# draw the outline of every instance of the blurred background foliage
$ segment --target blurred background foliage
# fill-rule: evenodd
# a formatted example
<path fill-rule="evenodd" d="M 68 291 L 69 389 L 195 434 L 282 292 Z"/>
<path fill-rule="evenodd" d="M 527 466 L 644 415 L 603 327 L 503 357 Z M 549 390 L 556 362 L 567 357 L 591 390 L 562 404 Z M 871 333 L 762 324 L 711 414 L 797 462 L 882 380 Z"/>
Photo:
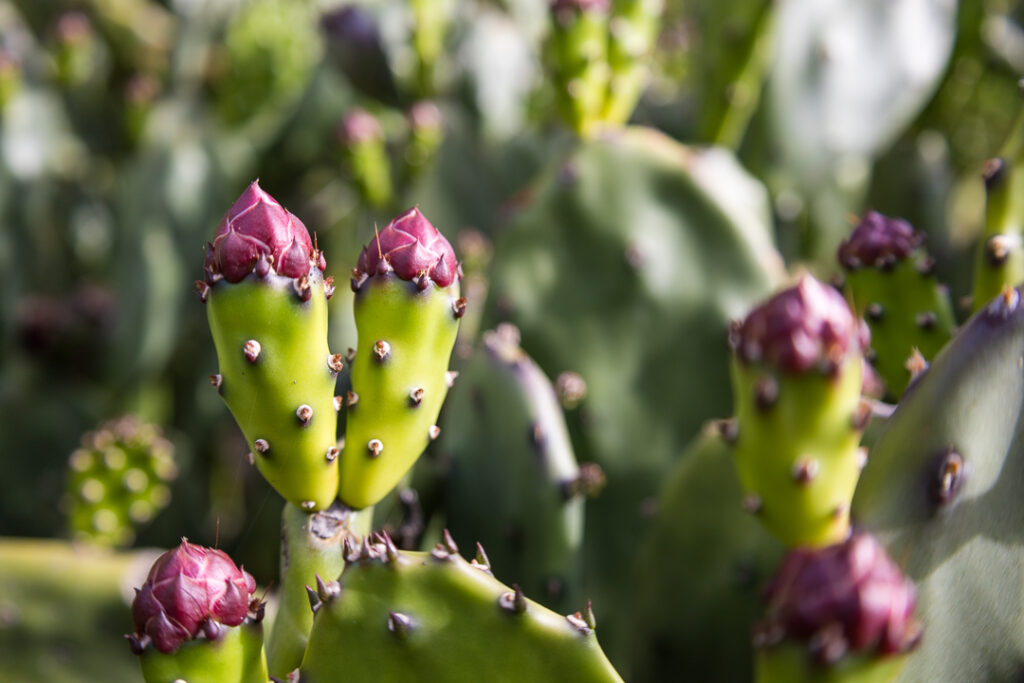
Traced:
<path fill-rule="evenodd" d="M 573 136 L 559 123 L 542 47 L 549 27 L 547 0 L 37 0 L 0 0 L 0 448 L 3 464 L 0 535 L 68 538 L 75 491 L 68 491 L 69 456 L 79 448 L 107 448 L 82 439 L 106 421 L 128 414 L 160 427 L 177 463 L 168 507 L 120 538 L 139 547 L 167 547 L 183 536 L 226 549 L 265 585 L 276 577 L 280 500 L 245 461 L 245 442 L 206 377 L 217 366 L 204 314 L 189 285 L 200 274 L 201 248 L 232 201 L 254 177 L 315 232 L 334 274 L 344 281 L 358 245 L 402 208 L 416 203 L 450 237 L 463 234 L 467 258 L 486 293 L 487 246 L 528 198 L 531 180 L 573 146 Z M 970 257 L 984 215 L 983 162 L 998 152 L 1021 108 L 1017 81 L 1024 69 L 1024 9 L 1010 0 L 687 0 L 667 2 L 647 89 L 632 119 L 689 145 L 726 147 L 767 190 L 775 239 L 786 261 L 829 276 L 834 247 L 867 208 L 905 217 L 925 232 L 956 297 L 968 293 Z M 332 300 L 332 348 L 356 345 L 346 295 Z M 726 179 L 715 191 L 726 200 L 735 189 Z M 718 415 L 688 416 L 692 425 Z"/>

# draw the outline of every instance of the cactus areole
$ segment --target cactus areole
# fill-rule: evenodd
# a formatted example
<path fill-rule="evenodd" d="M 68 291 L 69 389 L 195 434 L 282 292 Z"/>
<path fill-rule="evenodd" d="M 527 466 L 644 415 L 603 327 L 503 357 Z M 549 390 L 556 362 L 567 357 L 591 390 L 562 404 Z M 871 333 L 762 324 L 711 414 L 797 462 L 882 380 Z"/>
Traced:
<path fill-rule="evenodd" d="M 869 533 L 857 532 L 842 543 L 819 550 L 797 549 L 788 555 L 767 590 L 768 613 L 766 618 L 755 630 L 755 646 L 770 648 L 787 640 L 805 644 L 812 659 L 821 664 L 834 664 L 847 654 L 881 656 L 904 654 L 915 648 L 921 638 L 921 624 L 914 616 L 916 593 L 912 583 L 889 557 L 883 547 Z"/>
<path fill-rule="evenodd" d="M 460 295 L 461 270 L 449 241 L 414 207 L 402 214 L 380 230 L 360 254 L 351 282 L 355 295 L 354 310 L 359 346 L 351 362 L 352 397 L 347 404 L 345 444 L 341 455 L 339 497 L 348 506 L 359 509 L 375 504 L 396 485 L 439 432 L 435 424 L 444 398 L 457 373 L 448 372 L 448 363 L 466 302 Z"/>
<path fill-rule="evenodd" d="M 141 654 L 150 643 L 161 653 L 171 654 L 184 642 L 203 636 L 210 640 L 218 640 L 224 628 L 238 626 L 253 612 L 257 620 L 262 617 L 262 604 L 253 597 L 256 587 L 253 577 L 235 564 L 223 551 L 192 544 L 184 539 L 177 548 L 167 551 L 156 560 L 143 586 L 137 590 L 132 606 L 134 633 L 127 636 L 134 652 Z"/>

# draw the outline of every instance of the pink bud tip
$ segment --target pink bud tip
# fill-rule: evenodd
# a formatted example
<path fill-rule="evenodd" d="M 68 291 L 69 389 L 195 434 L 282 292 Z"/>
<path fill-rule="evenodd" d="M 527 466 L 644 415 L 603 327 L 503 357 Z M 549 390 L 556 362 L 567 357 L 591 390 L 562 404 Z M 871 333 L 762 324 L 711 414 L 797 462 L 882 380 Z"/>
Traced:
<path fill-rule="evenodd" d="M 841 245 L 838 251 L 838 258 L 842 266 L 849 270 L 865 267 L 887 268 L 904 259 L 925 240 L 923 233 L 917 231 L 905 220 L 885 216 L 877 212 L 871 211 L 866 214 L 853 232 Z"/>
<path fill-rule="evenodd" d="M 459 269 L 453 249 L 447 239 L 414 207 L 392 220 L 360 253 L 356 273 L 372 275 L 392 269 L 397 276 L 406 281 L 412 281 L 423 276 L 428 277 L 441 287 L 448 287 L 459 275 Z"/>

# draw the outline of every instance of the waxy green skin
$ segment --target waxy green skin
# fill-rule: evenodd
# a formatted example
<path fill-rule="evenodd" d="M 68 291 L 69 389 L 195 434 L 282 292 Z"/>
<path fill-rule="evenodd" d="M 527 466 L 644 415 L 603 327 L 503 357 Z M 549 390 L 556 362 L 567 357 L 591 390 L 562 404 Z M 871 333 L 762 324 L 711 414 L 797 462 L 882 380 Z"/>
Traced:
<path fill-rule="evenodd" d="M 490 572 L 466 562 L 458 555 L 440 551 L 441 559 L 430 553 L 400 552 L 394 560 L 382 557 L 351 562 L 340 577 L 340 595 L 319 607 L 301 673 L 303 683 L 356 683 L 360 681 L 385 683 L 428 679 L 453 683 L 486 681 L 495 683 L 528 681 L 542 683 L 622 681 L 601 650 L 593 630 L 579 631 L 565 618 L 528 599 L 523 613 L 501 608 L 498 600 L 512 590 L 493 577 Z M 389 630 L 389 615 L 393 611 L 411 618 L 411 628 L 404 638 Z"/>
<path fill-rule="evenodd" d="M 184 680 L 188 683 L 266 683 L 269 679 L 263 648 L 263 631 L 261 623 L 248 621 L 238 626 L 225 628 L 216 642 L 201 638 L 185 642 L 173 653 L 163 654 L 150 645 L 139 657 L 145 683 L 173 683 Z"/>
<path fill-rule="evenodd" d="M 328 449 L 336 445 L 337 415 L 334 405 L 335 376 L 328 365 L 327 306 L 322 276 L 316 267 L 309 274 L 310 300 L 302 303 L 293 289 L 293 279 L 270 275 L 260 280 L 254 273 L 235 285 L 222 279 L 210 288 L 207 310 L 223 381 L 219 390 L 245 436 L 257 466 L 269 483 L 290 503 L 307 510 L 326 509 L 337 495 L 338 465 L 327 458 Z M 249 339 L 259 342 L 261 350 L 256 362 L 249 362 L 243 349 Z M 295 413 L 302 404 L 313 408 L 313 417 L 305 427 Z M 268 441 L 269 450 L 262 454 L 255 443 L 258 438 Z"/>
<path fill-rule="evenodd" d="M 316 577 L 331 577 L 339 575 L 345 566 L 343 543 L 345 538 L 350 537 L 357 543 L 368 534 L 371 520 L 371 514 L 353 512 L 336 503 L 329 508 L 312 514 L 286 503 L 282 512 L 282 528 L 280 582 L 278 609 L 267 639 L 267 658 L 269 674 L 283 679 L 301 663 L 313 622 L 306 586 L 316 587 Z"/>
<path fill-rule="evenodd" d="M 849 507 L 860 471 L 859 432 L 854 425 L 861 398 L 862 366 L 860 353 L 848 353 L 834 374 L 813 370 L 798 374 L 780 372 L 757 364 L 747 364 L 735 358 L 732 363 L 733 383 L 737 410 L 738 436 L 734 451 L 739 477 L 745 491 L 757 497 L 761 503 L 755 513 L 765 526 L 787 546 L 826 546 L 844 539 L 849 531 Z M 767 378 L 774 378 L 778 394 L 773 404 L 765 408 L 758 405 L 756 386 Z M 795 470 L 804 460 L 817 463 L 817 472 L 809 481 L 800 482 L 794 474 Z"/>
<path fill-rule="evenodd" d="M 907 660 L 907 655 L 876 657 L 864 655 L 846 655 L 836 664 L 824 666 L 813 661 L 808 655 L 806 645 L 784 642 L 776 646 L 759 650 L 756 659 L 755 683 L 890 683 L 896 679 Z"/>
<path fill-rule="evenodd" d="M 553 609 L 566 610 L 580 603 L 578 589 L 581 576 L 581 550 L 584 521 L 583 495 L 571 495 L 568 490 L 580 473 L 554 388 L 539 367 L 518 347 L 517 340 L 498 332 L 485 333 L 482 344 L 464 368 L 452 392 L 439 444 L 440 457 L 452 460 L 447 479 L 447 524 L 457 543 L 467 548 L 477 541 L 490 549 L 488 557 L 496 573 Z"/>
<path fill-rule="evenodd" d="M 624 125 L 632 114 L 649 78 L 649 67 L 646 62 L 656 42 L 660 28 L 660 18 L 663 8 L 663 0 L 612 0 L 609 27 L 608 60 L 610 72 L 609 83 L 602 114 L 604 122 L 616 125 Z"/>
<path fill-rule="evenodd" d="M 686 671 L 686 680 L 725 683 L 752 680 L 754 664 L 750 628 L 764 612 L 760 593 L 783 557 L 785 548 L 751 515 L 742 509 L 743 494 L 729 445 L 723 440 L 716 425 L 710 423 L 678 459 L 657 499 L 657 512 L 646 535 L 633 572 L 631 610 L 615 619 L 628 629 L 630 672 L 624 672 L 631 681 L 672 681 Z"/>
<path fill-rule="evenodd" d="M 348 506 L 359 509 L 375 504 L 397 484 L 426 448 L 448 389 L 445 375 L 458 328 L 453 306 L 459 297 L 458 278 L 444 289 L 432 283 L 424 291 L 390 272 L 369 276 L 356 293 L 354 306 L 358 340 L 356 356 L 351 365 L 351 390 L 358 395 L 358 402 L 346 410 L 345 444 L 341 454 L 339 498 Z M 385 359 L 378 360 L 373 349 L 378 341 L 386 342 L 390 351 Z M 382 446 L 380 454 L 373 458 L 369 445 L 372 440 L 379 440 Z M 424 391 L 421 402 L 414 406 L 410 393 L 420 388 Z"/>
<path fill-rule="evenodd" d="M 1019 626 L 1024 603 L 1024 451 L 1019 417 L 1024 407 L 1024 372 L 1020 371 L 1024 349 L 1024 307 L 1020 306 L 1017 290 L 1000 297 L 966 323 L 905 394 L 877 440 L 853 500 L 853 519 L 880 538 L 917 586 L 917 612 L 926 630 L 919 649 L 910 655 L 901 680 L 1011 680 L 1018 676 L 1024 656 L 1024 633 Z M 960 477 L 951 478 L 945 504 L 934 493 L 942 483 L 951 450 L 961 457 Z"/>
<path fill-rule="evenodd" d="M 863 267 L 846 274 L 847 291 L 855 312 L 866 320 L 871 332 L 871 346 L 875 356 L 872 363 L 885 383 L 889 394 L 896 398 L 901 395 L 912 377 L 905 364 L 915 348 L 928 360 L 933 359 L 954 333 L 956 323 L 948 291 L 936 282 L 934 275 L 921 273 L 923 262 L 928 258 L 922 249 L 916 249 L 910 257 L 900 261 L 890 268 Z M 921 324 L 920 316 L 934 316 L 928 324 Z"/>
<path fill-rule="evenodd" d="M 568 21 L 564 23 L 553 17 L 551 23 L 551 31 L 546 48 L 548 67 L 547 71 L 556 90 L 556 101 L 566 123 L 578 134 L 585 137 L 592 134 L 601 127 L 610 71 L 607 60 L 608 46 L 608 24 L 609 14 L 606 8 L 570 9 L 565 14 Z"/>

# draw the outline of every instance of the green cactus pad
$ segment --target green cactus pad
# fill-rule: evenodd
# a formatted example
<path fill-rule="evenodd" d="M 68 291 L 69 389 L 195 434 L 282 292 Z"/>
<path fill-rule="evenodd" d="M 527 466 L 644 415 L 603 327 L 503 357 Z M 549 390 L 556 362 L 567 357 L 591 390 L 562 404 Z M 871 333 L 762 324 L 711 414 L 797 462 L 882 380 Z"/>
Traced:
<path fill-rule="evenodd" d="M 176 683 L 183 680 L 189 683 L 265 683 L 269 680 L 263 649 L 262 622 L 248 622 L 239 626 L 225 629 L 217 641 L 212 641 L 202 638 L 185 642 L 172 654 L 164 654 L 151 647 L 138 657 L 146 683 Z"/>
<path fill-rule="evenodd" d="M 477 541 L 490 548 L 489 561 L 497 573 L 553 609 L 565 609 L 578 603 L 585 488 L 600 486 L 600 471 L 589 466 L 581 477 L 554 387 L 534 362 L 519 347 L 519 331 L 507 324 L 483 335 L 483 344 L 464 368 L 452 392 L 438 449 L 442 459 L 452 461 L 447 480 L 447 521 L 455 540 L 465 546 Z"/>
<path fill-rule="evenodd" d="M 757 657 L 755 683 L 889 683 L 897 678 L 907 659 L 906 655 L 897 655 L 885 657 L 872 657 L 864 655 L 846 656 L 838 663 L 827 667 L 811 661 L 805 647 L 794 645 L 783 645 L 759 651 Z"/>
<path fill-rule="evenodd" d="M 327 342 L 327 305 L 321 273 L 314 267 L 307 278 L 312 291 L 308 301 L 302 302 L 292 286 L 295 280 L 271 274 L 261 279 L 252 274 L 237 284 L 221 280 L 210 288 L 207 312 L 219 360 L 220 374 L 212 378 L 247 439 L 256 465 L 272 486 L 292 504 L 308 511 L 327 508 L 335 498 L 338 480 L 336 439 L 337 415 L 334 399 L 335 376 L 341 361 L 329 353 Z"/>
<path fill-rule="evenodd" d="M 104 545 L 128 546 L 134 538 L 134 528 L 147 522 L 171 501 L 169 485 L 178 472 L 173 457 L 173 445 L 163 437 L 155 426 L 141 422 L 131 415 L 103 424 L 98 430 L 84 435 L 80 447 L 70 455 L 67 497 L 69 525 L 73 539 Z"/>
<path fill-rule="evenodd" d="M 309 514 L 290 504 L 285 505 L 282 512 L 280 591 L 277 612 L 267 640 L 267 657 L 269 674 L 282 678 L 300 665 L 314 617 L 309 609 L 308 586 L 316 586 L 316 576 L 337 576 L 344 567 L 344 541 L 350 538 L 357 543 L 369 533 L 370 514 L 355 513 L 336 502 L 328 509 Z"/>
<path fill-rule="evenodd" d="M 325 585 L 301 671 L 302 682 L 319 683 L 371 681 L 379 683 L 430 679 L 454 683 L 474 681 L 544 683 L 622 681 L 599 647 L 591 620 L 578 613 L 565 617 L 547 609 L 496 580 L 485 566 L 464 561 L 453 547 L 438 546 L 432 553 L 398 552 L 390 541 L 367 545 L 358 559 L 352 558 L 337 582 Z"/>
<path fill-rule="evenodd" d="M 1024 652 L 1024 633 L 1019 626 L 1024 606 L 1024 507 L 1021 492 L 1024 481 L 1024 452 L 1019 417 L 1024 406 L 1024 374 L 1021 369 L 1024 346 L 1024 312 L 1018 290 L 1008 290 L 970 320 L 907 391 L 876 442 L 855 494 L 852 511 L 855 522 L 875 533 L 918 586 L 917 612 L 926 630 L 919 649 L 910 655 L 901 680 L 1011 680 L 1020 675 Z"/>
<path fill-rule="evenodd" d="M 834 374 L 811 372 L 795 375 L 778 372 L 756 364 L 748 365 L 734 359 L 732 366 L 737 409 L 738 437 L 735 444 L 735 457 L 740 479 L 747 494 L 745 505 L 778 538 L 788 546 L 826 546 L 843 539 L 849 531 L 849 506 L 864 458 L 859 448 L 860 430 L 854 426 L 861 400 L 862 363 L 860 354 L 852 354 L 845 359 Z M 769 394 L 770 405 L 765 405 L 765 394 Z"/>
<path fill-rule="evenodd" d="M 658 498 L 657 512 L 638 558 L 634 574 L 632 607 L 627 618 L 619 617 L 614 625 L 629 631 L 631 679 L 639 681 L 670 681 L 685 670 L 688 679 L 707 683 L 751 680 L 754 665 L 750 629 L 763 610 L 759 593 L 784 554 L 784 547 L 742 508 L 743 494 L 729 448 L 715 424 L 709 424 L 676 464 Z"/>
<path fill-rule="evenodd" d="M 369 276 L 356 293 L 354 308 L 359 340 L 358 350 L 351 364 L 352 393 L 347 399 L 345 444 L 341 456 L 341 481 L 338 493 L 341 500 L 352 508 L 359 509 L 375 504 L 391 490 L 412 466 L 437 433 L 436 422 L 449 385 L 455 378 L 446 370 L 459 327 L 454 305 L 459 299 L 458 279 L 445 288 L 432 284 L 421 292 L 415 283 L 403 280 L 390 272 Z"/>

